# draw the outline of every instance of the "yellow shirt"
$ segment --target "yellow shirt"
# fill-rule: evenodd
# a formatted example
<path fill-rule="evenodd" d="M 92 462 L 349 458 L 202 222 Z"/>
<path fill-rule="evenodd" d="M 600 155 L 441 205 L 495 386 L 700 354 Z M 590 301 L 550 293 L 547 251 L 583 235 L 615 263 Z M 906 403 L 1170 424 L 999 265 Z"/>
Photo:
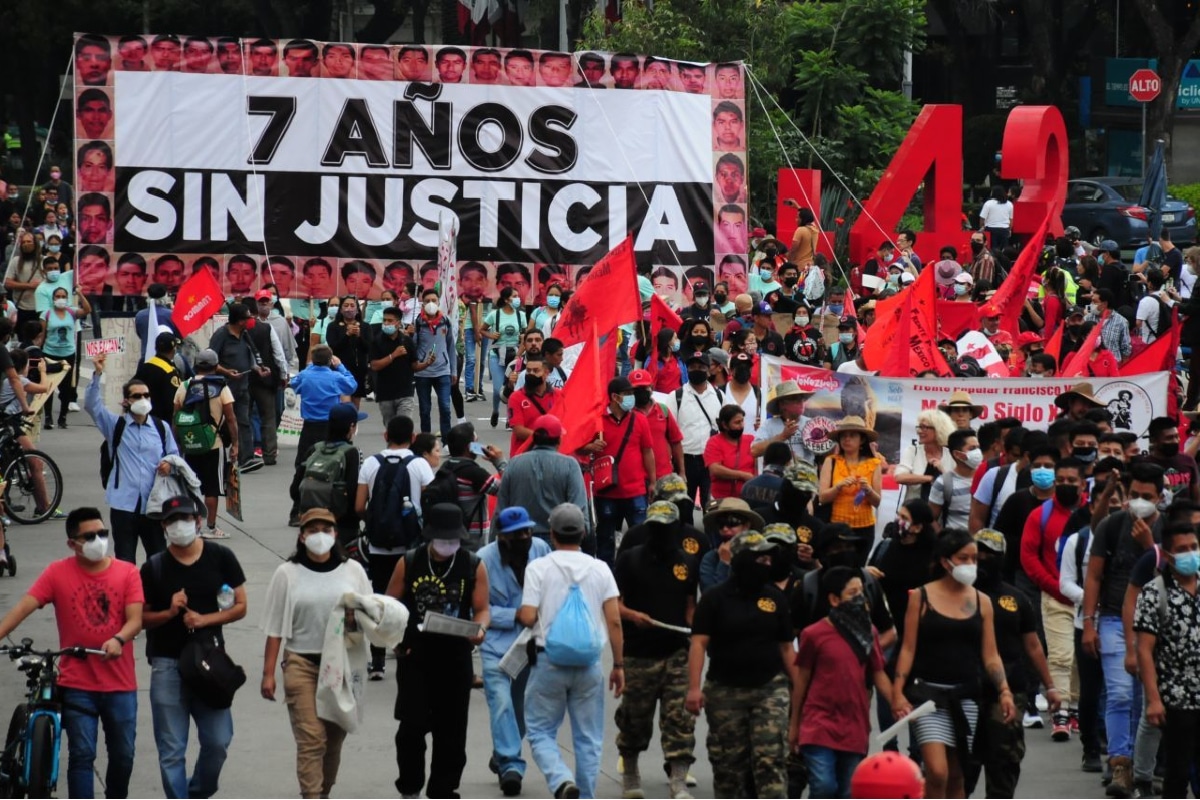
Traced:
<path fill-rule="evenodd" d="M 861 488 L 857 485 L 840 488 L 833 502 L 831 512 L 831 522 L 848 524 L 852 529 L 875 525 L 874 506 L 864 497 L 860 504 L 855 505 L 854 500 Z M 877 457 L 864 458 L 854 465 L 849 465 L 843 456 L 833 455 L 832 482 L 835 486 L 847 477 L 862 478 L 871 484 L 876 470 L 883 462 Z"/>

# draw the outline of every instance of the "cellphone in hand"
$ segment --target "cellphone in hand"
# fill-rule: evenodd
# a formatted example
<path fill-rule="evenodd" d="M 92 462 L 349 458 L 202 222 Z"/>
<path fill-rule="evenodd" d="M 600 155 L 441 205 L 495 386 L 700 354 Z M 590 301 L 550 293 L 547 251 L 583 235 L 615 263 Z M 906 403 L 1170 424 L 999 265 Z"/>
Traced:
<path fill-rule="evenodd" d="M 469 446 L 470 452 L 478 456 L 485 456 L 484 447 L 481 443 L 477 442 L 471 442 Z"/>

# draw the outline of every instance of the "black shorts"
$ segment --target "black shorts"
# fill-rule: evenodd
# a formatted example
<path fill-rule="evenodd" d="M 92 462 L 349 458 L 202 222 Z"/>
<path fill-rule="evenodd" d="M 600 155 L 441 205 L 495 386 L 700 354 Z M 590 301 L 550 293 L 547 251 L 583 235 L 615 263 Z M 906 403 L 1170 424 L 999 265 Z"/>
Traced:
<path fill-rule="evenodd" d="M 196 474 L 200 481 L 203 497 L 217 497 L 221 495 L 220 467 L 222 449 L 216 448 L 203 455 L 185 455 L 185 461 Z"/>

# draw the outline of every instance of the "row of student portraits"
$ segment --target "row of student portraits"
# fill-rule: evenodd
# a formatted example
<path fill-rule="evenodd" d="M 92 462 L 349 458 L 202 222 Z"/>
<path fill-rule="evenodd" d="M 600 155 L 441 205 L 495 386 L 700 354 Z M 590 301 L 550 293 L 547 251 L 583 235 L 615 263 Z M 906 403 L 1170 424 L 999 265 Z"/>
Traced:
<path fill-rule="evenodd" d="M 114 71 L 169 71 L 202 74 L 407 81 L 493 85 L 667 90 L 711 95 L 721 100 L 743 98 L 743 77 L 739 63 L 697 64 L 634 54 L 580 53 L 444 46 L 326 43 L 303 39 L 288 40 L 127 35 L 115 38 L 88 34 L 77 37 L 75 48 L 75 83 L 87 86 L 112 85 Z"/>
<path fill-rule="evenodd" d="M 84 293 L 91 295 L 143 295 L 150 283 L 162 283 L 173 295 L 197 270 L 208 269 L 228 296 L 243 297 L 273 283 L 280 298 L 321 300 L 348 295 L 376 301 L 386 289 L 399 297 L 411 283 L 422 289 L 433 289 L 440 279 L 437 261 L 384 261 L 360 259 L 298 258 L 283 256 L 266 257 L 241 254 L 227 256 L 124 253 L 112 258 L 105 246 L 85 245 L 79 249 L 76 281 Z M 513 288 L 525 305 L 542 306 L 552 286 L 570 293 L 588 276 L 591 266 L 474 261 L 457 262 L 459 297 L 467 302 L 493 300 L 503 288 Z M 710 288 L 714 285 L 714 271 L 706 267 L 684 268 L 664 265 L 653 268 L 652 279 L 656 293 L 678 308 L 691 303 L 693 287 L 700 284 Z M 730 254 L 719 264 L 718 278 L 730 285 L 730 297 L 747 289 L 746 259 Z"/>

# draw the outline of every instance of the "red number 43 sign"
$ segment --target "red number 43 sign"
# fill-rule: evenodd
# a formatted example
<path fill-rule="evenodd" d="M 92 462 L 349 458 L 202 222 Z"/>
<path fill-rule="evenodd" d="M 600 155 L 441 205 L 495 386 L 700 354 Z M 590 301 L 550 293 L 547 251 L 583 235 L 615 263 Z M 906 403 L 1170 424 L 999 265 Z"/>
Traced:
<path fill-rule="evenodd" d="M 850 260 L 864 264 L 884 240 L 893 241 L 902 217 L 917 192 L 922 191 L 924 227 L 915 249 L 925 264 L 935 260 L 942 246 L 955 246 L 961 254 L 968 253 L 969 232 L 963 226 L 963 107 L 955 105 L 925 105 L 870 196 L 863 200 L 863 210 L 850 231 Z M 1061 211 L 1065 203 L 1069 165 L 1067 132 L 1059 109 L 1047 106 L 1022 106 L 1011 110 L 1003 136 L 1001 169 L 1004 179 L 1022 181 L 1023 187 L 1014 209 L 1013 232 L 1032 235 L 1049 212 L 1051 233 L 1062 234 Z M 821 176 L 819 171 L 783 169 L 778 176 L 777 236 L 788 243 L 796 227 L 796 213 L 783 204 L 788 198 L 816 210 L 820 208 Z M 832 254 L 833 234 L 823 231 L 820 251 Z"/>

